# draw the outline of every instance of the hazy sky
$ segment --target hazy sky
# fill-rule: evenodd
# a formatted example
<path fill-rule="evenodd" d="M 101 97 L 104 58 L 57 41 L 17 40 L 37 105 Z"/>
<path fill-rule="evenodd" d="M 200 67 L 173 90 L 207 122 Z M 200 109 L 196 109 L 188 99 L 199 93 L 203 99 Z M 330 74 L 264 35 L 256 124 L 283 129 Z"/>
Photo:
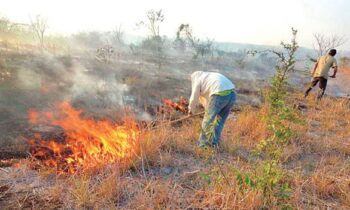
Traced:
<path fill-rule="evenodd" d="M 349 39 L 342 49 L 350 49 L 350 0 L 214 0 L 210 1 L 188 0 L 97 0 L 0 0 L 0 14 L 18 22 L 29 22 L 29 16 L 40 14 L 47 17 L 50 32 L 67 33 L 72 33 L 80 31 L 99 30 L 110 30 L 121 24 L 126 33 L 138 35 L 146 32 L 136 28 L 136 23 L 144 19 L 146 11 L 150 9 L 163 10 L 165 16 L 165 20 L 161 27 L 161 34 L 174 37 L 178 26 L 182 23 L 190 23 L 196 36 L 213 38 L 217 41 L 225 41 L 260 44 L 268 44 L 277 45 L 283 39 L 290 39 L 290 28 L 294 27 L 299 30 L 299 42 L 301 46 L 313 47 L 313 33 L 323 33 L 327 35 L 338 34 Z"/>

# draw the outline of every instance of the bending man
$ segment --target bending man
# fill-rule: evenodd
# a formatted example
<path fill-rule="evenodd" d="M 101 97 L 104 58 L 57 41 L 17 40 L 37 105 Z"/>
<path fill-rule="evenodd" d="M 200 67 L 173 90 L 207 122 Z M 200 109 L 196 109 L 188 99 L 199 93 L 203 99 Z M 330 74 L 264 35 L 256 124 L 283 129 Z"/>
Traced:
<path fill-rule="evenodd" d="M 226 120 L 229 114 L 232 107 L 236 100 L 235 85 L 227 78 L 223 75 L 219 73 L 209 72 L 197 71 L 191 74 L 192 91 L 189 103 L 189 113 L 191 115 L 199 101 L 204 106 L 205 110 L 205 115 L 203 119 L 201 133 L 199 139 L 199 147 L 211 146 L 216 147 L 219 145 L 221 133 L 223 129 Z"/>
<path fill-rule="evenodd" d="M 328 54 L 328 55 L 321 56 L 316 63 L 314 67 L 312 72 L 312 76 L 313 78 L 309 88 L 307 89 L 305 93 L 305 97 L 307 97 L 309 93 L 312 89 L 314 87 L 319 83 L 319 86 L 320 90 L 319 90 L 317 98 L 321 99 L 324 94 L 326 89 L 328 76 L 331 67 L 335 70 L 332 76 L 329 77 L 334 78 L 336 77 L 337 69 L 337 63 L 335 58 L 333 57 L 337 54 L 335 49 L 331 49 Z"/>

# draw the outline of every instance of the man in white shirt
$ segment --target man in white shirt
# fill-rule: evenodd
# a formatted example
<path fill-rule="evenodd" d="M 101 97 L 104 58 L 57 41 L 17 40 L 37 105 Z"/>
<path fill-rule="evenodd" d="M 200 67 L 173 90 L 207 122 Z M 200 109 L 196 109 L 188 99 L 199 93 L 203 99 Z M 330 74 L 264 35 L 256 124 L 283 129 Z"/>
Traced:
<path fill-rule="evenodd" d="M 205 109 L 205 115 L 203 119 L 201 133 L 199 139 L 199 147 L 211 146 L 216 147 L 219 145 L 221 133 L 223 129 L 225 122 L 236 99 L 235 86 L 230 80 L 220 73 L 210 72 L 197 71 L 191 74 L 192 91 L 189 103 L 189 114 L 193 113 L 198 102 L 202 104 Z"/>

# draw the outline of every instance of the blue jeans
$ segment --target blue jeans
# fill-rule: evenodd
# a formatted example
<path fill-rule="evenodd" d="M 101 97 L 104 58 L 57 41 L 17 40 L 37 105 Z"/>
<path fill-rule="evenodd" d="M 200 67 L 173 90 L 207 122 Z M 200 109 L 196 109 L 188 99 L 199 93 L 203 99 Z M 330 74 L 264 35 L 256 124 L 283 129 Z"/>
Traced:
<path fill-rule="evenodd" d="M 232 107 L 236 100 L 236 96 L 235 92 L 233 92 L 226 96 L 211 95 L 210 99 L 209 104 L 203 119 L 201 133 L 199 139 L 199 146 L 217 146 L 219 143 L 222 130 L 223 130 L 224 124 L 229 114 Z"/>

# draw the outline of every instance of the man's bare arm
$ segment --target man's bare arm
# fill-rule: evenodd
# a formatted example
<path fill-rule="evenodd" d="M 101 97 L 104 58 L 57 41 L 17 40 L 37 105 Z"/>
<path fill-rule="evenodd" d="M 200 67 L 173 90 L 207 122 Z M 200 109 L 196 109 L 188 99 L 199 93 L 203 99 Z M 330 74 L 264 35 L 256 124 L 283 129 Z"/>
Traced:
<path fill-rule="evenodd" d="M 313 78 L 318 65 L 318 62 L 316 62 L 312 71 L 312 75 L 311 73 L 312 76 Z"/>
<path fill-rule="evenodd" d="M 337 67 L 336 65 L 334 68 L 333 66 L 333 75 L 329 77 L 334 78 L 335 78 L 337 73 L 338 68 Z"/>

